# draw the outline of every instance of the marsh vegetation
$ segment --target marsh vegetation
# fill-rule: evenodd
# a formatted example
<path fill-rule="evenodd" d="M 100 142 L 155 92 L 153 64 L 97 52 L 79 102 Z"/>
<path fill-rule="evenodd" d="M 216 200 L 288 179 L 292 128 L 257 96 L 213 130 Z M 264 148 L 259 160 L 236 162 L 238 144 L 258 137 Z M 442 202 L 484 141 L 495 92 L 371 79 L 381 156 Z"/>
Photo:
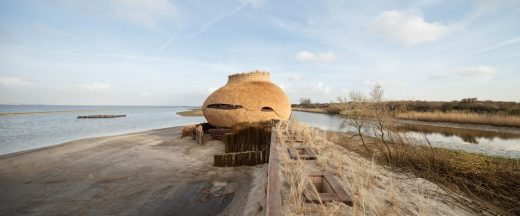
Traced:
<path fill-rule="evenodd" d="M 511 127 L 520 127 L 520 103 L 516 102 L 486 101 L 479 101 L 475 98 L 468 98 L 458 101 L 445 102 L 429 101 L 384 101 L 383 104 L 386 108 L 393 111 L 391 118 L 434 122 L 446 122 L 464 124 L 476 124 Z M 353 101 L 350 97 L 338 97 L 337 102 L 318 104 L 305 100 L 306 103 L 294 104 L 292 110 L 299 111 L 333 114 L 341 114 L 347 116 L 356 116 L 347 112 L 359 104 L 359 102 Z M 363 101 L 365 107 L 372 107 L 377 105 L 368 101 Z M 373 117 L 370 112 L 365 112 L 365 117 Z"/>
<path fill-rule="evenodd" d="M 343 98 L 334 107 L 349 107 L 340 111 L 339 114 L 345 116 L 346 122 L 354 128 L 355 132 L 327 132 L 325 142 L 314 139 L 311 143 L 323 143 L 330 142 L 341 146 L 349 152 L 354 152 L 363 158 L 396 173 L 400 173 L 427 180 L 439 186 L 449 196 L 442 198 L 455 200 L 458 205 L 479 213 L 486 212 L 494 214 L 520 214 L 518 206 L 520 202 L 520 162 L 516 159 L 497 157 L 433 147 L 425 134 L 420 138 L 407 136 L 394 120 L 395 116 L 403 112 L 402 107 L 394 106 L 383 98 L 384 92 L 381 86 L 376 85 L 368 95 L 358 91 L 351 92 L 348 99 Z M 351 176 L 345 180 L 349 187 L 354 199 L 371 200 L 370 203 L 354 203 L 353 210 L 381 214 L 419 213 L 432 212 L 432 206 L 426 207 L 418 202 L 416 206 L 411 206 L 395 192 L 398 183 L 394 182 L 389 186 L 383 186 L 384 190 L 378 192 L 386 194 L 370 198 L 371 194 L 366 194 L 368 182 L 352 187 L 355 183 L 363 179 L 359 177 Z M 341 176 L 356 169 L 352 166 L 353 161 L 344 161 L 353 156 L 336 149 L 337 156 L 329 155 L 326 159 L 318 157 L 318 166 L 336 169 L 337 176 Z M 323 147 L 314 145 L 315 150 L 320 153 L 324 153 L 323 148 L 333 150 L 333 146 Z M 314 136 L 311 132 L 302 132 L 300 136 L 307 140 Z M 293 179 L 295 186 L 300 186 L 297 181 Z M 424 196 L 432 202 L 432 197 Z M 420 191 L 423 186 L 417 186 Z M 389 198 L 385 196 L 394 193 Z M 392 203 L 387 205 L 380 203 Z M 364 190 L 365 194 L 359 191 Z M 344 168 L 349 165 L 349 169 Z M 290 176 L 295 174 L 286 174 Z"/>

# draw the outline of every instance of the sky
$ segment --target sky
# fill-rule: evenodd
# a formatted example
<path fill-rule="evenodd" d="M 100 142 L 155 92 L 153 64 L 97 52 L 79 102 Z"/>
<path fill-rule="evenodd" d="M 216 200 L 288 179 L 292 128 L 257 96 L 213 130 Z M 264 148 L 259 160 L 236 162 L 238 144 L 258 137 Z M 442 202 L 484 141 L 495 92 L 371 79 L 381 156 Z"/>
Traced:
<path fill-rule="evenodd" d="M 200 105 L 211 92 L 225 84 L 229 74 L 259 70 L 269 71 L 273 82 L 283 88 L 294 104 L 302 97 L 308 97 L 314 102 L 331 102 L 353 90 L 366 91 L 379 82 L 384 88 L 386 97 L 392 100 L 426 100 L 449 101 L 472 97 L 482 100 L 520 101 L 520 1 L 510 0 L 401 0 L 307 1 L 257 0 L 215 1 L 145 0 L 0 0 L 0 104 L 124 105 Z"/>

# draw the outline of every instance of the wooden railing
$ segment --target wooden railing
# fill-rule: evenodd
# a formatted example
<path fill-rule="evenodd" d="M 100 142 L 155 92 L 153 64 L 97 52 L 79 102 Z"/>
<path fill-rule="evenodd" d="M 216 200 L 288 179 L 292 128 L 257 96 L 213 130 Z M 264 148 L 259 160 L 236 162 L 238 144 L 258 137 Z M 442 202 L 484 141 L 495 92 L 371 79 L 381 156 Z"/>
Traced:
<path fill-rule="evenodd" d="M 266 216 L 282 216 L 282 205 L 281 194 L 280 190 L 281 184 L 279 176 L 279 160 L 277 148 L 278 140 L 276 131 L 275 127 L 272 127 L 271 132 L 271 140 L 269 150 L 269 160 L 267 172 L 268 177 L 267 181 L 266 194 Z"/>

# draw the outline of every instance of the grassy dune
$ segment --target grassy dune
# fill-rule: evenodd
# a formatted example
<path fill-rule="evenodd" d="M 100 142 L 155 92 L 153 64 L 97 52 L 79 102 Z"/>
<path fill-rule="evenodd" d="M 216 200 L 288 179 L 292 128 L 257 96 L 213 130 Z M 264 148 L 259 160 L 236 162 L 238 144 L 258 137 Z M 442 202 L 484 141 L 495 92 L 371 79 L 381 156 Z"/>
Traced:
<path fill-rule="evenodd" d="M 400 113 L 396 115 L 396 118 L 401 119 L 414 120 L 436 122 L 446 122 L 468 124 L 477 124 L 497 126 L 520 127 L 520 116 L 510 116 L 495 114 L 485 114 L 462 112 L 417 112 L 412 112 Z"/>

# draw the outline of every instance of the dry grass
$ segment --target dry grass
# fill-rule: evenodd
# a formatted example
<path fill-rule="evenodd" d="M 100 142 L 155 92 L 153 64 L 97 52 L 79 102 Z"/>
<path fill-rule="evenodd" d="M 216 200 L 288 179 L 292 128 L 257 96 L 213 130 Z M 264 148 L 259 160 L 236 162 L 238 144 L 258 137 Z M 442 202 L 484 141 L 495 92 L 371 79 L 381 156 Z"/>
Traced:
<path fill-rule="evenodd" d="M 328 139 L 339 144 L 347 149 L 358 153 L 371 161 L 397 172 L 408 173 L 415 177 L 422 178 L 435 183 L 449 193 L 450 197 L 444 197 L 446 203 L 453 201 L 473 210 L 472 214 L 478 213 L 501 214 L 506 215 L 515 214 L 520 215 L 520 161 L 513 159 L 503 158 L 438 148 L 433 148 L 425 135 L 422 140 L 413 139 L 400 132 L 392 119 L 396 117 L 417 120 L 480 124 L 520 127 L 520 117 L 512 115 L 506 117 L 496 113 L 488 115 L 458 111 L 421 113 L 417 112 L 405 113 L 401 106 L 393 106 L 383 98 L 384 91 L 381 85 L 375 85 L 367 97 L 361 92 L 353 90 L 350 94 L 350 103 L 346 99 L 340 100 L 347 109 L 340 112 L 342 116 L 347 116 L 349 124 L 357 128 L 357 134 L 337 133 L 329 133 Z M 376 193 L 370 189 L 369 185 L 379 181 L 372 179 L 363 179 L 363 176 L 372 176 L 376 179 L 382 178 L 384 171 L 373 166 L 364 166 L 349 178 L 343 180 L 356 186 L 351 188 L 351 192 L 358 200 L 354 204 L 355 213 L 372 215 L 405 214 L 410 214 L 410 207 L 405 207 L 409 203 L 401 196 L 396 196 L 396 189 L 404 189 L 393 185 L 402 185 L 402 181 L 387 180 L 383 190 Z M 422 190 L 426 186 L 421 184 L 419 191 L 424 191 L 429 201 L 418 198 L 425 195 L 417 192 L 408 195 L 416 196 L 413 214 L 464 214 L 454 212 L 457 208 L 451 207 L 449 211 L 442 213 L 438 211 L 439 202 L 431 204 L 434 200 L 430 194 L 435 190 Z M 322 160 L 317 162 L 321 166 L 332 168 L 337 171 L 338 176 L 342 177 L 345 173 L 342 167 L 346 157 L 330 155 L 332 148 L 328 145 L 316 145 L 320 148 L 324 147 L 328 151 L 320 151 L 328 155 Z M 357 167 L 351 165 L 354 160 L 348 161 L 347 175 Z M 385 198 L 369 198 L 372 195 L 379 196 L 383 193 L 391 194 Z M 364 202 L 367 197 L 370 202 Z M 435 212 L 430 210 L 436 208 Z"/>
<path fill-rule="evenodd" d="M 291 119 L 285 122 L 280 122 L 276 128 L 280 143 L 278 147 L 280 158 L 280 167 L 282 179 L 282 189 L 283 211 L 284 215 L 398 215 L 463 214 L 469 214 L 453 206 L 445 207 L 449 204 L 433 201 L 442 197 L 447 203 L 454 202 L 442 196 L 448 196 L 431 183 L 424 183 L 423 179 L 410 178 L 403 174 L 397 174 L 389 171 L 377 164 L 376 160 L 366 160 L 347 149 L 326 139 L 329 132 L 316 129 Z M 328 203 L 322 204 L 306 203 L 302 195 L 306 180 L 307 173 L 314 170 L 329 171 L 338 179 L 352 196 L 353 202 L 352 207 L 342 203 Z M 287 147 L 303 146 L 311 148 L 318 156 L 317 161 L 292 160 L 287 153 Z M 285 140 L 292 140 L 296 138 L 303 141 L 304 145 L 292 142 L 286 143 Z M 430 204 L 436 202 L 435 208 Z"/>
<path fill-rule="evenodd" d="M 404 113 L 399 113 L 396 117 L 400 119 L 417 120 L 421 121 L 438 122 L 446 122 L 468 124 L 477 124 L 499 126 L 516 127 L 520 127 L 520 116 L 511 116 L 492 114 L 485 114 L 462 112 L 408 112 Z"/>
<path fill-rule="evenodd" d="M 433 148 L 426 145 L 415 145 L 408 143 L 414 141 L 395 135 L 390 135 L 393 140 L 386 140 L 392 154 L 388 154 L 379 139 L 366 139 L 369 148 L 374 149 L 373 154 L 369 154 L 362 145 L 357 137 L 353 140 L 349 140 L 351 135 L 344 133 L 328 134 L 332 140 L 346 148 L 356 152 L 367 158 L 373 158 L 380 164 L 404 171 L 436 183 L 456 194 L 462 194 L 478 202 L 490 211 L 506 214 L 520 214 L 518 206 L 520 202 L 520 164 L 518 160 L 483 155 L 439 148 Z"/>

